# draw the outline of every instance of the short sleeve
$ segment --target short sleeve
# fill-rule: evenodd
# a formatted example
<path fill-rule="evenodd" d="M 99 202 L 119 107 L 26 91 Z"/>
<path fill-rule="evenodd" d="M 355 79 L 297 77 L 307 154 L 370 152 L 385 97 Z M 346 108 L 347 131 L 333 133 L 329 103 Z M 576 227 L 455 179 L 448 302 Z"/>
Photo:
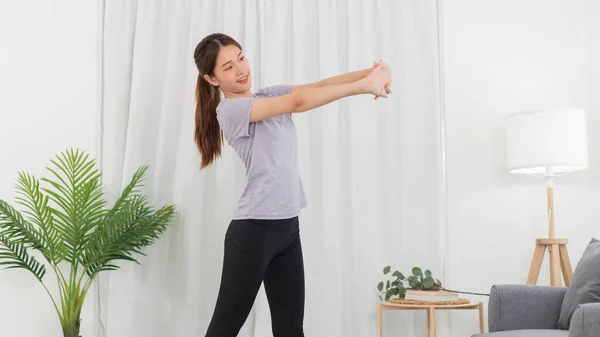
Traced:
<path fill-rule="evenodd" d="M 265 88 L 265 91 L 272 96 L 281 96 L 289 94 L 292 90 L 292 86 L 290 85 L 276 85 Z"/>
<path fill-rule="evenodd" d="M 252 105 L 256 98 L 245 98 L 228 99 L 221 103 L 217 109 L 217 118 L 226 140 L 232 145 L 238 138 L 249 137 L 250 114 Z"/>

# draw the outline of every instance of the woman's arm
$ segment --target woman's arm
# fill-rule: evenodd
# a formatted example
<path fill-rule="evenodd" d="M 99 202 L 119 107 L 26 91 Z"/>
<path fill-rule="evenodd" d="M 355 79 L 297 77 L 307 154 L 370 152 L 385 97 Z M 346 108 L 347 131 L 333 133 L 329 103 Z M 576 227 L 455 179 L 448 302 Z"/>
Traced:
<path fill-rule="evenodd" d="M 286 95 L 268 98 L 256 99 L 252 106 L 250 114 L 250 122 L 254 122 L 266 119 L 283 114 L 304 112 L 324 105 L 344 97 L 362 94 L 372 94 L 376 96 L 388 97 L 384 86 L 389 83 L 390 71 L 382 66 L 378 66 L 371 72 L 359 79 L 349 83 L 336 84 L 320 87 L 307 88 L 303 90 L 290 93 Z"/>
<path fill-rule="evenodd" d="M 295 92 L 303 90 L 312 88 L 316 88 L 347 83 L 351 83 L 359 80 L 365 77 L 381 64 L 385 68 L 389 68 L 388 64 L 381 59 L 380 58 L 379 62 L 374 62 L 373 67 L 365 69 L 331 77 L 316 82 L 300 85 L 296 85 L 292 86 L 292 92 Z M 385 87 L 387 94 L 391 93 L 390 82 Z M 379 98 L 376 95 L 375 99 Z"/>
<path fill-rule="evenodd" d="M 296 85 L 292 86 L 292 92 L 295 92 L 307 89 L 323 87 L 342 84 L 351 83 L 359 80 L 363 78 L 369 74 L 376 66 L 374 67 L 356 71 L 351 72 L 344 74 L 331 77 L 315 82 L 306 84 Z"/>

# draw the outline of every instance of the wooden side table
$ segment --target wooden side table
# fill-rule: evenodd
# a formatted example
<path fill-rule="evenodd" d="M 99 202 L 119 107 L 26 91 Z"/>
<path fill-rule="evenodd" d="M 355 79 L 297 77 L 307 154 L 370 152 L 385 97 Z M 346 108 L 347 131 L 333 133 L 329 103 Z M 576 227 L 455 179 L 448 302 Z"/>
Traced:
<path fill-rule="evenodd" d="M 464 304 L 448 305 L 440 305 L 432 304 L 424 305 L 402 304 L 392 303 L 392 301 L 378 302 L 378 337 L 382 337 L 382 314 L 383 310 L 424 310 L 427 312 L 426 329 L 426 337 L 436 337 L 435 310 L 459 310 L 478 309 L 479 313 L 479 319 L 480 333 L 484 333 L 484 325 L 483 302 L 477 302 Z"/>

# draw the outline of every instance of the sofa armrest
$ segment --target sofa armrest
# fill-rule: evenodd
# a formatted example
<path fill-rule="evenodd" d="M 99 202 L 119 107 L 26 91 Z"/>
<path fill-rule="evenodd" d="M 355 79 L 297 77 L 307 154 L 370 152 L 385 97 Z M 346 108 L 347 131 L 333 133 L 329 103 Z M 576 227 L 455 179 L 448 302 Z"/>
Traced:
<path fill-rule="evenodd" d="M 491 290 L 488 311 L 489 331 L 491 332 L 524 329 L 557 329 L 562 302 L 566 292 L 566 288 L 562 287 L 558 287 L 535 285 L 494 285 Z"/>
<path fill-rule="evenodd" d="M 595 337 L 600 336 L 600 303 L 589 303 L 580 305 L 579 308 L 575 310 L 570 324 L 569 337 Z"/>

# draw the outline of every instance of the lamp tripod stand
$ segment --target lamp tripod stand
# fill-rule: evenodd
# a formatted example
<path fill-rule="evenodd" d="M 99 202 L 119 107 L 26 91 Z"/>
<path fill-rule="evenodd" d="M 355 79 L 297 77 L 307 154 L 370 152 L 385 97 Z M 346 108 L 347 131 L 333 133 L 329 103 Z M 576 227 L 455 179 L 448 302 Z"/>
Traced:
<path fill-rule="evenodd" d="M 554 176 L 550 175 L 545 177 L 547 190 L 547 198 L 549 222 L 549 238 L 536 239 L 536 244 L 527 280 L 527 284 L 536 284 L 538 279 L 539 274 L 546 250 L 549 252 L 550 260 L 550 282 L 551 286 L 562 286 L 561 271 L 566 287 L 570 285 L 573 273 L 567 249 L 568 239 L 559 238 L 555 238 L 554 223 L 554 207 L 553 188 Z"/>

